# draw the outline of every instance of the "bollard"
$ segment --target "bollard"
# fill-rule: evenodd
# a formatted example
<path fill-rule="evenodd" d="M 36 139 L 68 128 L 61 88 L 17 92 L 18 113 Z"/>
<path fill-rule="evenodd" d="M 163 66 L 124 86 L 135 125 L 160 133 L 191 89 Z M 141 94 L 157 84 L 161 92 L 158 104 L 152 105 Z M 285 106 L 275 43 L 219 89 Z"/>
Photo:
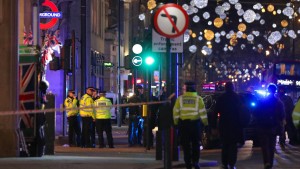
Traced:
<path fill-rule="evenodd" d="M 156 133 L 156 160 L 162 160 L 162 133 L 159 129 Z"/>

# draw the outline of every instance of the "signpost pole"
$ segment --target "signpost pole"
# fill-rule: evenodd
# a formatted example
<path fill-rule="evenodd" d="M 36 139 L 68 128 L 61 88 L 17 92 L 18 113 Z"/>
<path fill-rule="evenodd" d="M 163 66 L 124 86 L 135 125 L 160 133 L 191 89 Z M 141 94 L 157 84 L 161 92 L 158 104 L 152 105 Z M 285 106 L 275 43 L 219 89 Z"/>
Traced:
<path fill-rule="evenodd" d="M 172 144 L 173 142 L 171 138 L 171 126 L 165 130 L 165 138 L 164 145 L 165 149 L 164 154 L 164 168 L 167 169 L 171 169 L 172 167 L 172 160 L 171 156 L 172 152 L 172 147 L 171 149 L 170 143 Z M 171 49 L 171 45 L 170 38 L 166 38 L 166 58 L 167 68 L 166 73 L 167 71 L 166 81 L 167 91 L 167 96 L 170 96 L 172 92 L 172 86 L 171 82 L 172 78 L 172 71 L 171 67 L 172 67 L 171 63 L 172 59 L 170 51 Z"/>
<path fill-rule="evenodd" d="M 169 96 L 173 93 L 177 93 L 178 82 L 177 73 L 177 60 L 178 54 L 176 54 L 176 60 L 175 57 L 175 53 L 172 57 L 171 53 L 171 49 L 173 51 L 171 47 L 171 43 L 170 38 L 174 38 L 178 37 L 183 34 L 186 30 L 188 26 L 188 16 L 185 10 L 181 6 L 174 3 L 170 3 L 161 6 L 156 12 L 154 16 L 154 26 L 157 32 L 161 35 L 166 37 L 166 53 L 167 71 L 166 69 L 167 74 L 166 76 L 167 96 Z M 171 161 L 172 159 L 178 161 L 178 156 L 177 135 L 177 131 L 173 130 L 172 123 L 173 120 L 172 115 L 172 108 L 174 104 L 174 98 L 168 105 L 169 109 L 164 113 L 168 114 L 168 120 L 170 120 L 170 124 L 166 127 L 165 132 L 165 140 L 164 145 L 165 149 L 164 153 L 164 168 L 168 169 L 172 168 Z"/>

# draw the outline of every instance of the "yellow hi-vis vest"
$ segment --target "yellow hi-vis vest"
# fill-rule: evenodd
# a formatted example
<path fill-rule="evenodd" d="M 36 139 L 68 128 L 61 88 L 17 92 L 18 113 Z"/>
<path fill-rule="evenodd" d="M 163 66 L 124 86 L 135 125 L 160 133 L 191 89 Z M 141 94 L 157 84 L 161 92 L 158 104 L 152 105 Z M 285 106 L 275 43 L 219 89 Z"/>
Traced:
<path fill-rule="evenodd" d="M 78 111 L 77 106 L 78 100 L 75 98 L 67 97 L 64 102 L 64 105 L 66 109 L 70 109 L 71 110 L 67 110 L 67 117 L 73 116 L 77 116 L 78 115 Z"/>
<path fill-rule="evenodd" d="M 93 117 L 93 107 L 92 107 L 94 102 L 91 96 L 87 94 L 86 94 L 82 96 L 79 103 L 80 103 L 80 109 L 79 113 L 81 117 Z"/>
<path fill-rule="evenodd" d="M 293 122 L 296 128 L 299 129 L 300 129 L 300 99 L 296 104 L 292 114 Z"/>
<path fill-rule="evenodd" d="M 99 99 L 95 100 L 94 105 L 94 119 L 110 119 L 111 117 L 111 112 L 110 112 L 112 105 L 111 101 L 105 97 L 100 97 Z"/>
<path fill-rule="evenodd" d="M 195 120 L 200 119 L 204 125 L 207 125 L 207 115 L 204 103 L 202 97 L 198 96 L 197 93 L 198 92 L 187 92 L 182 95 L 178 97 L 175 103 L 173 110 L 173 116 L 174 124 L 177 125 L 178 125 L 179 119 L 184 120 Z"/>

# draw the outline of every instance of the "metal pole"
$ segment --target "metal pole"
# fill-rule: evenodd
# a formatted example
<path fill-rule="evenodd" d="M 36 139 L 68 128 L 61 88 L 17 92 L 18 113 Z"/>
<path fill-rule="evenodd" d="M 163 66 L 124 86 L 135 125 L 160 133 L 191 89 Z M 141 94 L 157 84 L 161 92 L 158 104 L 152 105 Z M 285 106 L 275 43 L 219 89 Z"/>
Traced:
<path fill-rule="evenodd" d="M 171 49 L 171 45 L 170 38 L 166 38 L 166 58 L 167 68 L 166 73 L 167 71 L 166 83 L 167 89 L 166 94 L 167 92 L 167 96 L 170 96 L 172 92 L 172 62 L 171 64 L 172 59 L 170 51 Z M 164 168 L 166 169 L 170 169 L 172 168 L 172 164 L 171 159 L 172 159 L 171 154 L 171 148 L 170 143 L 172 143 L 173 142 L 171 138 L 171 131 L 169 127 L 168 129 L 166 129 L 164 134 L 165 138 L 164 145 L 165 149 L 164 154 Z"/>
<path fill-rule="evenodd" d="M 86 52 L 86 0 L 81 0 L 81 94 L 82 96 L 85 92 L 86 86 Z"/>
<path fill-rule="evenodd" d="M 117 81 L 118 91 L 117 108 L 117 123 L 118 127 L 121 127 L 121 112 L 119 104 L 120 104 L 121 95 L 120 90 L 121 92 L 121 79 L 120 72 L 121 64 L 120 66 L 121 58 L 121 0 L 119 0 L 118 3 L 118 65 L 117 72 L 118 76 Z"/>
<path fill-rule="evenodd" d="M 148 107 L 147 118 L 146 116 L 147 120 L 146 119 L 147 123 L 147 127 L 146 130 L 147 128 L 146 135 L 146 146 L 147 150 L 150 150 L 150 130 L 151 132 L 150 123 L 150 117 L 151 113 L 154 113 L 152 112 L 151 111 L 151 105 L 147 105 L 150 107 Z M 147 73 L 148 84 L 147 85 L 148 90 L 147 97 L 147 102 L 152 101 L 151 92 L 151 68 L 148 68 Z"/>

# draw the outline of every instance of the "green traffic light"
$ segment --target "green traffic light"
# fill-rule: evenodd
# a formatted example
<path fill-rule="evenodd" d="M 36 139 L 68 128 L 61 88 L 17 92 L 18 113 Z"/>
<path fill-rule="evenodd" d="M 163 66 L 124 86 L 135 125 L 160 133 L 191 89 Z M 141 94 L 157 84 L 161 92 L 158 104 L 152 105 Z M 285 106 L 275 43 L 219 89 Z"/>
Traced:
<path fill-rule="evenodd" d="M 155 61 L 153 57 L 152 56 L 148 56 L 147 58 L 146 56 L 145 63 L 148 65 L 152 65 L 154 62 Z"/>

